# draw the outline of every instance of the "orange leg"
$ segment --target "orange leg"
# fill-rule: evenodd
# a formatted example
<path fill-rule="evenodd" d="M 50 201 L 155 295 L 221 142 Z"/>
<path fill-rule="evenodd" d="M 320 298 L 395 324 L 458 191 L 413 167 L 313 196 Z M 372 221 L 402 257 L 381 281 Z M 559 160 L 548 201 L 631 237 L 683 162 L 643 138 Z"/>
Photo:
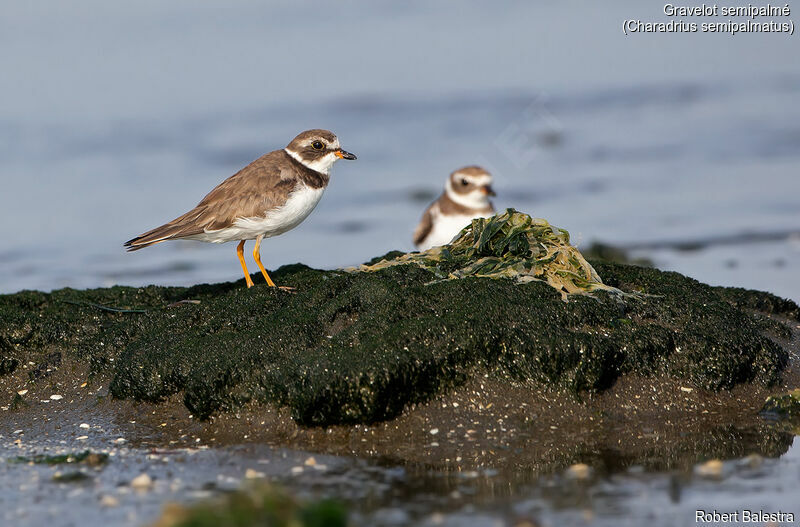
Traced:
<path fill-rule="evenodd" d="M 245 240 L 241 240 L 237 247 L 237 254 L 239 258 L 242 268 L 244 272 L 246 283 L 248 288 L 252 287 L 254 284 L 251 278 L 246 265 L 244 258 L 243 250 L 245 242 Z"/>
<path fill-rule="evenodd" d="M 267 283 L 271 287 L 276 287 L 274 283 L 269 276 L 267 272 L 261 262 L 260 255 L 260 244 L 264 236 L 260 235 L 255 239 L 255 246 L 253 251 L 253 255 L 254 259 L 258 266 Z"/>

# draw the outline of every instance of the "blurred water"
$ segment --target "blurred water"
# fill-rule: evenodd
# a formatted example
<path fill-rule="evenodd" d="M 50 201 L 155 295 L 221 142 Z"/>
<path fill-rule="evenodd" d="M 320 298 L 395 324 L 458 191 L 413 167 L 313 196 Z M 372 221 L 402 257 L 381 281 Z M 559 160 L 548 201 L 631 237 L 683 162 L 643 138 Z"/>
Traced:
<path fill-rule="evenodd" d="M 4 3 L 0 30 L 0 196 L 0 291 L 153 283 L 181 285 L 241 278 L 233 246 L 175 242 L 128 254 L 122 242 L 191 208 L 215 185 L 264 152 L 284 146 L 299 130 L 315 127 L 331 128 L 360 160 L 336 164 L 331 185 L 316 211 L 295 231 L 267 241 L 261 250 L 268 269 L 297 261 L 324 268 L 356 264 L 392 249 L 411 249 L 410 235 L 428 201 L 438 194 L 448 173 L 462 164 L 480 163 L 495 173 L 498 207 L 514 206 L 569 230 L 580 246 L 596 240 L 634 248 L 663 268 L 674 269 L 706 282 L 763 289 L 800 301 L 800 180 L 796 176 L 800 154 L 800 76 L 798 39 L 781 35 L 622 35 L 622 19 L 661 20 L 663 4 L 652 2 L 509 2 L 501 9 L 479 2 L 339 2 L 335 7 L 315 3 L 234 1 L 218 6 L 181 1 L 112 5 L 98 0 L 76 3 Z M 698 241 L 693 250 L 676 246 Z"/>

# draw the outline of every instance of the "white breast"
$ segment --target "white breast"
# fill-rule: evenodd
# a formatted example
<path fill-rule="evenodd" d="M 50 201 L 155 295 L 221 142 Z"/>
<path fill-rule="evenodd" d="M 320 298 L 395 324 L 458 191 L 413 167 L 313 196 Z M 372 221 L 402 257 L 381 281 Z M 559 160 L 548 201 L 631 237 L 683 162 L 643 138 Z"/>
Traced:
<path fill-rule="evenodd" d="M 231 241 L 255 239 L 259 235 L 266 237 L 276 236 L 292 229 L 301 223 L 314 209 L 323 195 L 325 188 L 314 189 L 303 184 L 301 187 L 291 193 L 283 206 L 266 211 L 264 217 L 238 218 L 232 226 L 224 229 L 209 231 L 191 238 L 214 243 L 220 243 Z"/>
<path fill-rule="evenodd" d="M 432 221 L 433 225 L 430 234 L 419 244 L 419 250 L 423 251 L 435 246 L 447 244 L 465 227 L 469 225 L 473 218 L 484 217 L 490 217 L 491 213 L 485 214 L 477 213 L 473 215 L 444 215 L 437 211 L 433 211 L 433 216 Z"/>

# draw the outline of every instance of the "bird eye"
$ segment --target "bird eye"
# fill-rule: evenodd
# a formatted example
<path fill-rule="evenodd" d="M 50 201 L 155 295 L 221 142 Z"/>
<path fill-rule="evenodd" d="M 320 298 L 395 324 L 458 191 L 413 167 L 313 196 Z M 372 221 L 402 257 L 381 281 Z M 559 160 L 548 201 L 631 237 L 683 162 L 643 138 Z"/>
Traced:
<path fill-rule="evenodd" d="M 314 149 L 319 150 L 323 149 L 324 146 L 322 142 L 320 141 L 314 141 L 311 145 Z"/>
<path fill-rule="evenodd" d="M 466 186 L 470 183 L 465 179 L 461 179 L 461 184 L 462 186 Z"/>

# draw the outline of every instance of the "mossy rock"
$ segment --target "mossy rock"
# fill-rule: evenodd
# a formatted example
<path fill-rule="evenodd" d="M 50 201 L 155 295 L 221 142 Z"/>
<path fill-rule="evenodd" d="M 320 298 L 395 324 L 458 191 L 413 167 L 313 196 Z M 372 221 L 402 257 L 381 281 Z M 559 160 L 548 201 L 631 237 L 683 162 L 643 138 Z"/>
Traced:
<path fill-rule="evenodd" d="M 604 390 L 625 373 L 653 374 L 665 372 L 698 387 L 717 391 L 750 381 L 768 385 L 778 380 L 789 356 L 773 337 L 788 337 L 790 328 L 757 312 L 797 317 L 798 305 L 768 294 L 706 285 L 676 273 L 628 265 L 573 260 L 588 274 L 569 277 L 568 287 L 586 287 L 589 294 L 569 294 L 544 280 L 520 281 L 505 273 L 516 258 L 528 259 L 522 269 L 531 274 L 538 264 L 523 247 L 531 238 L 510 243 L 491 241 L 486 250 L 497 253 L 460 253 L 439 265 L 389 265 L 373 272 L 321 271 L 298 265 L 281 267 L 273 276 L 279 284 L 297 287 L 296 295 L 262 285 L 247 290 L 243 281 L 187 288 L 149 287 L 117 287 L 80 291 L 65 289 L 48 294 L 28 291 L 0 297 L 0 338 L 3 356 L 38 363 L 57 350 L 68 360 L 87 361 L 94 373 L 110 373 L 112 396 L 155 402 L 182 391 L 186 406 L 201 419 L 252 401 L 287 406 L 300 424 L 368 423 L 393 418 L 411 404 L 424 402 L 476 375 L 489 375 L 509 383 L 546 382 L 577 394 Z M 487 256 L 506 274 L 501 278 L 464 275 L 446 279 Z M 513 225 L 505 231 L 516 237 L 529 235 Z M 395 253 L 372 262 L 403 257 Z M 578 257 L 566 248 L 567 261 Z M 566 231 L 550 230 L 556 237 Z"/>
<path fill-rule="evenodd" d="M 796 389 L 787 393 L 779 395 L 771 396 L 767 399 L 762 409 L 762 413 L 775 416 L 781 419 L 786 419 L 791 422 L 800 425 L 800 389 Z"/>

